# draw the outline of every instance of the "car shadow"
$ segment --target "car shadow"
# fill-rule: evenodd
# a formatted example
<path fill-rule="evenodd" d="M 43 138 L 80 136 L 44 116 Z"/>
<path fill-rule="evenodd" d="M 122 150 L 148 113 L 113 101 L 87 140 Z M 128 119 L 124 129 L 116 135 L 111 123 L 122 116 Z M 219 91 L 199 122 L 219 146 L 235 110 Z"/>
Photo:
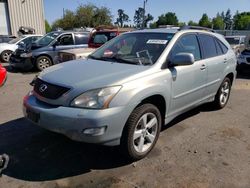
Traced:
<path fill-rule="evenodd" d="M 107 147 L 99 145 L 87 144 L 73 141 L 62 135 L 51 132 L 41 128 L 31 123 L 23 118 L 20 118 L 0 125 L 0 154 L 6 153 L 10 157 L 10 161 L 8 167 L 4 172 L 5 175 L 18 179 L 29 181 L 46 181 L 75 176 L 87 173 L 93 170 L 100 170 L 116 168 L 130 164 L 132 161 L 127 160 L 121 153 L 118 147 Z M 204 105 L 177 117 L 167 125 L 163 127 L 162 132 L 182 121 L 205 111 L 210 111 L 213 109 L 208 105 Z"/>
<path fill-rule="evenodd" d="M 118 147 L 108 147 L 71 141 L 71 140 L 62 135 L 50 132 L 34 125 L 23 118 L 20 118 L 0 125 L 0 154 L 6 153 L 10 157 L 10 161 L 8 167 L 4 172 L 5 175 L 18 179 L 29 181 L 43 181 L 52 180 L 84 174 L 89 172 L 93 169 L 109 169 L 126 165 L 132 162 L 125 159 L 120 153 Z"/>
<path fill-rule="evenodd" d="M 237 73 L 237 78 L 240 79 L 250 79 L 250 70 L 243 70 L 245 71 L 241 70 L 243 71 Z"/>
<path fill-rule="evenodd" d="M 14 68 L 9 65 L 9 63 L 2 63 L 3 67 L 8 71 L 6 72 L 13 73 L 20 73 L 24 75 L 38 73 L 40 72 L 34 68 L 30 70 L 26 70 Z"/>

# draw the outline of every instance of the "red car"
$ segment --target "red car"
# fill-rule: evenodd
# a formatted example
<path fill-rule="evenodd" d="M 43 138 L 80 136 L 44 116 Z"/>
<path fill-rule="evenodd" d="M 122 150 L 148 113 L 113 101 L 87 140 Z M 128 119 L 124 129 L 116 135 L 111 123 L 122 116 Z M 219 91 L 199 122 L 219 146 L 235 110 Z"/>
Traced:
<path fill-rule="evenodd" d="M 0 87 L 4 84 L 7 78 L 7 72 L 5 68 L 1 66 L 3 65 L 0 64 Z"/>
<path fill-rule="evenodd" d="M 91 35 L 89 39 L 88 46 L 90 48 L 98 48 L 108 41 L 114 38 L 120 34 L 126 32 L 134 30 L 131 28 L 119 28 L 111 26 L 100 26 L 95 29 L 95 30 Z"/>

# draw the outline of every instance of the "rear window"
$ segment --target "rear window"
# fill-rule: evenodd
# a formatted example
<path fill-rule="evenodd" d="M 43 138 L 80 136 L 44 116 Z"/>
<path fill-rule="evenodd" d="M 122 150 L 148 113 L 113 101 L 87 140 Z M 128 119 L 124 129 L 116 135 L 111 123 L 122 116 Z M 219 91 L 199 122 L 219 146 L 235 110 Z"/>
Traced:
<path fill-rule="evenodd" d="M 208 58 L 214 57 L 217 56 L 217 52 L 216 45 L 214 39 L 214 37 L 207 35 L 201 34 L 200 33 L 199 38 L 201 42 L 201 45 L 203 49 L 203 55 L 205 59 Z"/>
<path fill-rule="evenodd" d="M 99 44 L 103 44 L 112 39 L 118 35 L 117 32 L 97 32 L 95 33 L 91 36 L 90 43 Z"/>

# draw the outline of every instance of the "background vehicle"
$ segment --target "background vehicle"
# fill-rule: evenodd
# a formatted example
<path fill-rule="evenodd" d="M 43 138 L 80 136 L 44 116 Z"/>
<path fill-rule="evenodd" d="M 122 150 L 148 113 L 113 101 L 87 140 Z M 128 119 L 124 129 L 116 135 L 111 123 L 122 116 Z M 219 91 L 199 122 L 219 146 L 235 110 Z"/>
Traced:
<path fill-rule="evenodd" d="M 35 43 L 31 48 L 27 49 L 21 49 L 17 50 L 15 54 L 11 57 L 10 62 L 12 67 L 17 68 L 22 68 L 28 70 L 34 67 L 38 69 L 38 70 L 42 70 L 57 63 L 58 56 L 58 52 L 62 50 L 87 47 L 88 42 L 89 38 L 89 32 L 79 32 L 63 31 L 58 32 L 52 32 L 46 35 Z"/>
<path fill-rule="evenodd" d="M 236 75 L 236 58 L 233 50 L 223 36 L 212 32 L 208 29 L 193 27 L 184 27 L 177 29 L 159 29 L 130 32 L 120 35 L 98 49 L 85 60 L 67 62 L 43 71 L 34 82 L 34 89 L 24 99 L 24 114 L 28 119 L 42 127 L 52 131 L 64 134 L 74 140 L 105 145 L 120 145 L 125 155 L 135 160 L 143 158 L 152 150 L 160 134 L 161 126 L 165 125 L 179 115 L 206 102 L 212 102 L 215 108 L 220 109 L 225 107 L 229 99 L 232 84 Z"/>
<path fill-rule="evenodd" d="M 96 50 L 93 48 L 79 48 L 77 49 L 64 50 L 59 52 L 58 53 L 58 63 L 66 62 L 72 60 L 80 59 L 84 59 L 93 52 Z"/>
<path fill-rule="evenodd" d="M 0 43 L 0 57 L 2 61 L 7 62 L 8 62 L 11 55 L 18 47 L 19 46 L 26 46 L 27 44 L 31 44 L 31 43 L 36 41 L 38 39 L 42 37 L 42 35 L 23 35 L 22 37 L 16 38 L 12 40 L 7 43 Z"/>
<path fill-rule="evenodd" d="M 225 38 L 228 42 L 234 51 L 237 57 L 238 56 L 239 56 L 241 52 L 245 50 L 246 46 L 246 36 L 225 36 Z"/>
<path fill-rule="evenodd" d="M 240 73 L 244 71 L 245 70 L 250 70 L 250 50 L 245 50 L 238 56 L 237 61 L 238 59 L 237 64 L 237 71 Z"/>
<path fill-rule="evenodd" d="M 12 40 L 16 38 L 15 36 L 9 35 L 0 35 L 0 43 L 7 43 Z"/>
<path fill-rule="evenodd" d="M 0 87 L 4 84 L 7 78 L 7 72 L 5 68 L 1 66 L 3 65 L 0 64 Z"/>
<path fill-rule="evenodd" d="M 120 28 L 114 27 L 100 26 L 96 28 L 96 31 L 92 32 L 92 33 L 89 40 L 88 44 L 89 48 L 98 48 L 108 41 L 112 39 L 120 34 L 126 32 L 134 30 L 131 28 Z"/>

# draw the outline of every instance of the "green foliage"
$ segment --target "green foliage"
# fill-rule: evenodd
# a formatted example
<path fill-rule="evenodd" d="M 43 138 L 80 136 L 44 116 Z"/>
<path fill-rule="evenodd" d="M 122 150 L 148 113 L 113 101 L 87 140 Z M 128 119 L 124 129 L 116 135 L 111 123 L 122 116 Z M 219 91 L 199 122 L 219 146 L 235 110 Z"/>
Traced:
<path fill-rule="evenodd" d="M 171 12 L 166 13 L 165 15 L 163 14 L 160 16 L 158 18 L 157 23 L 156 21 L 157 26 L 164 25 L 176 25 L 177 27 L 178 23 L 178 19 L 175 13 Z"/>
<path fill-rule="evenodd" d="M 51 31 L 52 29 L 50 25 L 46 19 L 45 21 L 45 27 L 46 33 L 52 32 Z"/>
<path fill-rule="evenodd" d="M 245 12 L 241 13 L 236 13 L 236 15 L 234 17 L 234 21 L 235 29 L 240 30 L 245 30 L 250 29 L 250 12 Z"/>
<path fill-rule="evenodd" d="M 198 26 L 199 24 L 191 20 L 188 22 L 188 26 Z"/>
<path fill-rule="evenodd" d="M 126 14 L 125 13 L 123 9 L 119 9 L 118 12 L 118 18 L 116 20 L 115 24 L 116 24 L 121 27 L 123 27 L 124 26 L 124 22 L 129 22 L 130 20 L 129 21 L 129 16 Z"/>
<path fill-rule="evenodd" d="M 145 12 L 145 10 L 143 8 L 139 7 L 136 11 L 135 9 L 134 20 L 134 21 L 136 28 L 142 28 L 143 26 L 143 19 Z"/>
<path fill-rule="evenodd" d="M 112 17 L 111 12 L 108 8 L 104 7 L 100 7 L 100 8 L 90 3 L 88 4 L 82 4 L 77 7 L 76 11 L 74 11 L 66 10 L 63 18 L 59 19 L 58 19 L 53 23 L 52 27 L 53 29 L 57 28 L 61 28 L 65 30 L 76 28 L 85 27 L 95 27 L 101 25 L 111 25 Z"/>
<path fill-rule="evenodd" d="M 134 21 L 136 28 L 140 28 L 147 27 L 148 23 L 154 19 L 152 15 L 150 14 L 149 14 L 145 15 L 145 14 L 145 10 L 143 8 L 139 7 L 135 12 L 134 19 Z M 145 16 L 145 17 L 144 19 L 144 14 Z"/>
<path fill-rule="evenodd" d="M 219 13 L 218 13 L 216 17 L 215 18 L 214 17 L 212 21 L 213 27 L 213 29 L 219 30 L 223 30 L 224 28 L 224 23 L 223 19 Z"/>
<path fill-rule="evenodd" d="M 207 14 L 203 14 L 202 17 L 199 22 L 199 26 L 204 27 L 211 28 L 212 25 L 210 20 L 209 19 Z"/>

